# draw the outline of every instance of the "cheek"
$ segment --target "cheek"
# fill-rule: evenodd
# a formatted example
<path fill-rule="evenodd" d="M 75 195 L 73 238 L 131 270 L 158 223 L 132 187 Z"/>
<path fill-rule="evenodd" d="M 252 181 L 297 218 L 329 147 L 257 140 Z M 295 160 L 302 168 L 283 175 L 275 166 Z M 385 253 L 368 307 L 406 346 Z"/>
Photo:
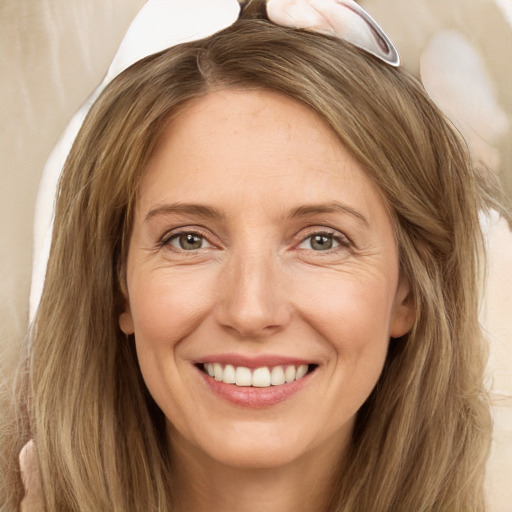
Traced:
<path fill-rule="evenodd" d="M 330 279 L 328 292 L 303 294 L 303 312 L 308 322 L 320 336 L 323 344 L 328 346 L 331 356 L 328 363 L 333 381 L 333 393 L 338 394 L 340 389 L 345 396 L 343 402 L 355 412 L 366 399 L 380 376 L 386 357 L 389 343 L 391 315 L 394 293 L 393 284 L 384 279 L 352 279 L 344 276 L 338 280 Z"/>
<path fill-rule="evenodd" d="M 391 315 L 395 286 L 386 279 L 375 277 L 363 279 L 356 276 L 341 275 L 328 277 L 323 284 L 317 280 L 315 288 L 309 287 L 308 293 L 300 293 L 302 304 L 302 310 L 312 324 L 330 340 L 336 345 L 340 345 L 346 348 L 353 346 L 356 351 L 359 344 L 365 345 L 373 340 L 389 339 Z"/>
<path fill-rule="evenodd" d="M 337 302 L 333 302 L 329 312 L 331 316 L 337 318 L 337 322 L 332 323 L 328 332 L 324 331 L 326 338 L 330 339 L 336 354 L 335 361 L 332 368 L 334 389 L 337 389 L 338 403 L 343 403 L 347 408 L 347 412 L 340 407 L 339 415 L 355 415 L 371 393 L 380 378 L 387 356 L 390 338 L 389 331 L 392 300 L 385 288 L 377 287 L 356 287 L 340 295 Z"/>
<path fill-rule="evenodd" d="M 140 363 L 153 356 L 166 358 L 173 357 L 173 348 L 199 325 L 210 309 L 214 296 L 214 291 L 208 284 L 208 276 L 202 275 L 194 277 L 171 272 L 166 270 L 150 273 L 143 273 L 133 278 L 129 288 L 130 300 L 130 306 Z"/>
<path fill-rule="evenodd" d="M 207 276 L 193 280 L 192 276 L 183 277 L 166 269 L 161 269 L 154 272 L 141 272 L 137 275 L 133 275 L 129 287 L 131 312 L 134 326 L 136 347 L 138 360 L 144 380 L 151 394 L 162 410 L 179 425 L 183 411 L 192 406 L 182 399 L 187 390 L 182 371 L 186 363 L 180 355 L 181 342 L 194 331 L 208 313 L 213 296 L 210 287 L 206 286 Z"/>

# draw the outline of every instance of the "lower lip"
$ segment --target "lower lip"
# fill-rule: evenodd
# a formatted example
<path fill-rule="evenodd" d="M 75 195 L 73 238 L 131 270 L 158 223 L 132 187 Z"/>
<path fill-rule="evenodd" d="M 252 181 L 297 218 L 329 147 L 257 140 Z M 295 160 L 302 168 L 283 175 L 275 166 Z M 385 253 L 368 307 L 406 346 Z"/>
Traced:
<path fill-rule="evenodd" d="M 234 384 L 228 384 L 216 380 L 203 372 L 199 369 L 197 369 L 206 385 L 218 396 L 234 405 L 251 408 L 263 408 L 278 404 L 288 399 L 302 389 L 309 380 L 311 373 L 309 373 L 300 379 L 292 382 L 281 385 L 261 388 L 237 386 Z"/>

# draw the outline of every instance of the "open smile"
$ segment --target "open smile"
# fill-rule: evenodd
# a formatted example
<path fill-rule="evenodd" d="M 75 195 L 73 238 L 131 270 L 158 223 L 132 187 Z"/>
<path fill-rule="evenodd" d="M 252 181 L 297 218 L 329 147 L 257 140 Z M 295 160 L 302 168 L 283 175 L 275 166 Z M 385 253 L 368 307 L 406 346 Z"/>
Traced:
<path fill-rule="evenodd" d="M 289 398 L 305 386 L 319 365 L 312 363 L 291 364 L 257 365 L 249 363 L 244 366 L 223 362 L 210 361 L 195 363 L 196 368 L 200 371 L 203 381 L 215 394 L 234 405 L 253 408 L 263 408 L 277 404 Z"/>
<path fill-rule="evenodd" d="M 199 368 L 217 381 L 241 387 L 251 387 L 264 388 L 272 386 L 279 386 L 299 380 L 315 369 L 317 365 L 312 364 L 290 365 L 277 365 L 272 367 L 264 366 L 253 369 L 243 366 L 235 366 L 231 364 L 224 365 L 220 363 L 217 362 L 213 363 L 205 363 L 199 364 Z"/>

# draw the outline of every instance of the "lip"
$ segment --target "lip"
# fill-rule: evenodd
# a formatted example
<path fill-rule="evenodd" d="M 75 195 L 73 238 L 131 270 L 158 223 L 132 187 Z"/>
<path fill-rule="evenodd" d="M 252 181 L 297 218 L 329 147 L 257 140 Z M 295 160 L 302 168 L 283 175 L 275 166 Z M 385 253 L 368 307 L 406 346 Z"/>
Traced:
<path fill-rule="evenodd" d="M 235 366 L 243 366 L 253 370 L 260 367 L 289 366 L 296 366 L 314 364 L 318 363 L 315 361 L 278 355 L 267 355 L 251 356 L 232 354 L 219 354 L 215 355 L 206 356 L 194 362 L 194 364 L 211 363 L 219 363 L 225 365 L 229 364 Z"/>
<path fill-rule="evenodd" d="M 268 366 L 298 366 L 304 364 L 315 364 L 310 361 L 302 359 L 278 356 L 263 356 L 251 357 L 226 354 L 205 357 L 195 363 L 195 368 L 203 382 L 209 390 L 223 400 L 240 407 L 259 409 L 273 406 L 285 401 L 297 393 L 308 384 L 316 370 L 295 381 L 277 386 L 272 386 L 263 388 L 238 386 L 218 381 L 211 377 L 199 368 L 204 363 L 211 363 L 230 364 L 234 366 L 243 366 L 252 369 Z"/>

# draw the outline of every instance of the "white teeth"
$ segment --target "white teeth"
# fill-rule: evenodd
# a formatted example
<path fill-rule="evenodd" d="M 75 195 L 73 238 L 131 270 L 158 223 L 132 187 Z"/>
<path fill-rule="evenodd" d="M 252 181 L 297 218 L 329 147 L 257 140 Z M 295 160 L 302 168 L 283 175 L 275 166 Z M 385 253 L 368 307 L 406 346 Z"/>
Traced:
<path fill-rule="evenodd" d="M 285 383 L 285 375 L 282 366 L 277 366 L 272 369 L 271 378 L 271 384 L 274 385 L 281 385 Z"/>
<path fill-rule="evenodd" d="M 295 367 L 291 366 L 290 366 L 286 369 L 285 374 L 285 380 L 287 383 L 292 382 L 295 380 L 296 376 L 296 372 Z"/>
<path fill-rule="evenodd" d="M 218 363 L 214 363 L 214 376 L 215 380 L 220 381 L 224 380 L 223 379 L 223 370 L 222 366 Z"/>
<path fill-rule="evenodd" d="M 308 371 L 308 365 L 301 365 L 297 367 L 291 366 L 286 367 L 286 369 L 282 366 L 276 366 L 271 369 L 268 367 L 262 367 L 252 370 L 246 367 L 235 367 L 231 365 L 224 366 L 219 363 L 204 363 L 203 367 L 206 373 L 217 381 L 221 381 L 227 384 L 235 384 L 238 386 L 247 387 L 251 386 L 260 388 L 281 385 L 295 381 L 300 379 L 306 375 Z"/>
<path fill-rule="evenodd" d="M 266 366 L 261 368 L 255 369 L 252 375 L 252 386 L 257 387 L 269 387 L 271 384 L 271 377 L 269 369 Z"/>
<path fill-rule="evenodd" d="M 300 365 L 297 369 L 295 379 L 297 380 L 305 376 L 308 370 L 308 365 Z"/>
<path fill-rule="evenodd" d="M 235 382 L 237 386 L 251 386 L 252 382 L 252 378 L 251 371 L 249 368 L 243 367 L 237 367 L 236 370 L 236 382 Z"/>
<path fill-rule="evenodd" d="M 226 383 L 231 384 L 235 384 L 236 382 L 236 375 L 234 366 L 230 365 L 227 365 L 224 369 L 223 378 L 223 382 Z"/>

